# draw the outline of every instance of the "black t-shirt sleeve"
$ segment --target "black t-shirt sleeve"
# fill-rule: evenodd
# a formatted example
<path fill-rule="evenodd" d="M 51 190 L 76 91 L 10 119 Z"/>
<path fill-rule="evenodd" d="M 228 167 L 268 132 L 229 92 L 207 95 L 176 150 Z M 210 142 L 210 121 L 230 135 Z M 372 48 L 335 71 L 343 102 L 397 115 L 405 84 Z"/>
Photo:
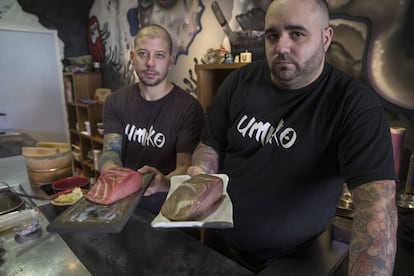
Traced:
<path fill-rule="evenodd" d="M 351 189 L 368 182 L 379 180 L 396 180 L 393 162 L 393 156 L 391 138 L 388 124 L 386 120 L 383 108 L 379 103 L 378 105 L 356 111 L 352 110 L 349 114 L 344 114 L 344 120 L 341 125 L 339 135 L 338 156 L 341 173 L 344 177 L 345 181 Z M 359 105 L 357 97 L 352 103 L 354 105 Z M 360 91 L 361 94 L 366 91 Z"/>
<path fill-rule="evenodd" d="M 224 151 L 227 144 L 227 137 L 226 135 L 228 127 L 229 121 L 230 104 L 230 100 L 232 96 L 232 92 L 236 91 L 235 84 L 239 75 L 238 71 L 233 71 L 223 82 L 220 86 L 213 100 L 212 104 L 208 107 L 206 115 L 206 121 L 204 129 L 202 135 L 202 142 L 220 152 Z"/>
<path fill-rule="evenodd" d="M 116 103 L 117 100 L 122 99 L 122 97 L 116 97 L 116 94 L 121 93 L 123 92 L 121 91 L 114 91 L 106 98 L 103 109 L 103 119 L 105 134 L 111 133 L 115 133 L 122 134 L 123 130 L 120 111 L 123 108 L 119 108 L 119 104 L 122 104 L 120 103 Z"/>

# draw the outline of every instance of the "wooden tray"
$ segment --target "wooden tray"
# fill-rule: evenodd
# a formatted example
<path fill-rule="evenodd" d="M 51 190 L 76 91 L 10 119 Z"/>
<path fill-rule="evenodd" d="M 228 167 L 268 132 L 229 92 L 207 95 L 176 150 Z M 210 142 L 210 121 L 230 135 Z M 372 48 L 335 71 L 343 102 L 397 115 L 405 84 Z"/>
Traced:
<path fill-rule="evenodd" d="M 47 227 L 47 231 L 51 232 L 66 233 L 81 232 L 94 233 L 116 233 L 120 232 L 128 221 L 132 212 L 136 207 L 145 191 L 154 177 L 153 173 L 143 175 L 143 188 L 139 191 L 111 205 L 101 205 L 93 203 L 83 198 L 73 205 L 69 207 L 49 224 Z"/>

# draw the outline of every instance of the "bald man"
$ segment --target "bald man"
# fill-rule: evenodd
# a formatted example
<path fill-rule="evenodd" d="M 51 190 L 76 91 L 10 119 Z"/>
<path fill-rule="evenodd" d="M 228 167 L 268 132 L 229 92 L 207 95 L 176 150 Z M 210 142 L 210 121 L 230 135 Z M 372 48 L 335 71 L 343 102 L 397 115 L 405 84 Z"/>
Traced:
<path fill-rule="evenodd" d="M 187 169 L 191 162 L 191 155 L 199 141 L 204 118 L 202 107 L 197 100 L 175 84 L 168 81 L 167 76 L 174 63 L 174 57 L 172 53 L 172 41 L 168 32 L 162 27 L 158 25 L 149 25 L 140 29 L 134 41 L 134 48 L 130 53 L 131 62 L 139 79 L 138 83 L 122 88 L 110 94 L 105 101 L 103 116 L 104 130 L 104 140 L 103 151 L 100 161 L 100 168 L 101 172 L 113 167 L 127 167 L 143 173 L 153 172 L 155 176 L 139 205 L 153 213 L 158 213 L 170 187 L 170 178 L 175 175 L 185 174 Z"/>
<path fill-rule="evenodd" d="M 199 145 L 193 155 L 192 166 L 187 170 L 190 175 L 202 173 L 224 173 L 229 175 L 228 192 L 233 203 L 234 228 L 216 231 L 229 256 L 254 271 L 259 271 L 275 258 L 289 254 L 305 246 L 307 242 L 315 238 L 329 226 L 335 214 L 338 202 L 345 182 L 350 187 L 355 207 L 350 254 L 349 275 L 392 275 L 396 248 L 397 215 L 394 201 L 395 193 L 395 177 L 390 133 L 380 101 L 372 89 L 354 80 L 325 61 L 325 55 L 334 34 L 329 24 L 328 4 L 322 0 L 275 0 L 269 5 L 265 19 L 265 42 L 266 60 L 254 62 L 234 72 L 223 82 L 207 114 L 207 122 Z M 216 240 L 212 246 L 219 247 Z"/>

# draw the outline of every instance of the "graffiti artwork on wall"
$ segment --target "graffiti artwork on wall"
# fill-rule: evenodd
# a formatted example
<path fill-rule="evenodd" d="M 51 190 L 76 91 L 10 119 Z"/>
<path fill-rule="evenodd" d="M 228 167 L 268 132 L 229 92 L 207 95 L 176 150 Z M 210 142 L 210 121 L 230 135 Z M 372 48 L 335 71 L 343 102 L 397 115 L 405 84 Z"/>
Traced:
<path fill-rule="evenodd" d="M 234 55 L 238 55 L 242 52 L 247 51 L 251 52 L 253 56 L 253 60 L 265 59 L 264 48 L 264 24 L 265 12 L 270 1 L 234 1 L 232 16 L 231 20 L 234 24 L 229 24 L 220 7 L 220 4 L 215 0 L 211 5 L 211 9 L 227 37 L 229 44 L 228 48 L 232 53 Z"/>
<path fill-rule="evenodd" d="M 414 109 L 414 94 L 412 88 L 414 84 L 414 46 L 414 32 L 413 25 L 414 1 L 404 0 L 399 1 L 391 0 L 372 1 L 358 0 L 328 0 L 331 13 L 330 23 L 334 30 L 335 35 L 327 55 L 328 61 L 357 79 L 364 81 L 374 87 L 380 96 L 396 106 L 408 109 Z M 219 1 L 214 1 L 211 8 L 226 35 L 230 45 L 238 50 L 237 39 L 235 30 L 240 31 L 249 30 L 260 30 L 264 23 L 259 20 L 264 17 L 264 12 L 271 1 L 254 1 L 233 1 L 232 17 L 228 25 L 220 10 Z M 256 56 L 261 55 L 258 39 L 255 43 L 251 38 L 252 43 L 257 47 L 251 46 L 252 51 L 257 52 Z M 244 22 L 252 22 L 256 29 L 244 26 Z"/>
<path fill-rule="evenodd" d="M 132 46 L 133 37 L 141 27 L 151 23 L 156 23 L 165 27 L 173 35 L 174 49 L 177 59 L 181 58 L 193 60 L 193 66 L 198 63 L 197 56 L 201 57 L 209 47 L 218 45 L 206 45 L 196 53 L 192 50 L 192 57 L 187 56 L 192 43 L 202 29 L 200 19 L 204 12 L 210 12 L 217 21 L 210 23 L 219 25 L 225 35 L 223 45 L 233 52 L 247 50 L 254 52 L 253 59 L 263 56 L 263 40 L 261 36 L 264 24 L 264 14 L 271 0 L 241 0 L 235 1 L 193 0 L 105 0 L 96 0 L 90 12 L 90 33 L 91 53 L 99 60 L 103 59 L 107 69 L 114 71 L 108 75 L 117 86 L 137 80 L 129 63 L 129 52 Z M 372 85 L 384 99 L 400 107 L 414 110 L 414 94 L 411 89 L 414 85 L 413 71 L 414 65 L 414 53 L 413 31 L 406 27 L 412 25 L 413 17 L 407 16 L 414 10 L 414 1 L 404 0 L 397 1 L 393 0 L 368 1 L 360 0 L 328 0 L 331 11 L 331 23 L 335 31 L 334 39 L 328 53 L 328 61 L 351 75 Z M 197 85 L 193 68 L 176 68 L 188 76 L 182 79 L 187 91 L 195 91 Z M 231 10 L 231 16 L 224 16 L 224 11 Z M 204 26 L 207 32 L 210 26 Z"/>
<path fill-rule="evenodd" d="M 342 16 L 337 18 L 331 18 L 330 23 L 334 30 L 334 37 L 328 50 L 327 55 L 327 61 L 339 69 L 347 73 L 354 78 L 362 81 L 366 81 L 367 72 L 366 63 L 367 51 L 371 25 L 369 20 L 365 18 L 361 18 L 345 16 Z"/>
<path fill-rule="evenodd" d="M 406 109 L 414 109 L 414 77 L 414 62 L 413 45 L 414 47 L 413 17 L 409 14 L 414 12 L 414 1 L 404 0 L 397 1 L 393 0 L 370 1 L 356 0 L 327 0 L 330 6 L 332 22 L 335 30 L 334 42 L 330 50 L 332 63 L 355 77 L 367 81 L 387 102 Z M 343 55 L 338 59 L 336 53 L 341 51 Z"/>
<path fill-rule="evenodd" d="M 198 0 L 159 0 L 131 1 L 109 0 L 107 1 L 96 1 L 91 10 L 89 24 L 89 40 L 91 53 L 94 59 L 104 63 L 103 67 L 111 71 L 113 86 L 119 86 L 136 81 L 135 73 L 129 61 L 129 52 L 133 46 L 133 39 L 139 29 L 149 24 L 159 24 L 168 30 L 172 37 L 173 43 L 173 54 L 178 58 L 182 55 L 186 55 L 191 44 L 195 37 L 201 30 L 200 18 L 205 6 Z"/>
<path fill-rule="evenodd" d="M 95 62 L 105 62 L 105 48 L 104 41 L 106 41 L 108 33 L 107 31 L 100 29 L 98 19 L 94 16 L 92 16 L 89 21 L 88 26 L 88 43 L 92 57 Z M 106 28 L 107 24 L 105 24 Z"/>

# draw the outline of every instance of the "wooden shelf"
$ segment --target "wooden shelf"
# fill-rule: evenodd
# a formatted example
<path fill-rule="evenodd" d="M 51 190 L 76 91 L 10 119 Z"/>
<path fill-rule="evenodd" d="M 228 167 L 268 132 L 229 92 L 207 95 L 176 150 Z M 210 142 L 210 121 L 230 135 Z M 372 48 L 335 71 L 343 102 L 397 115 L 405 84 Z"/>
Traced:
<path fill-rule="evenodd" d="M 219 87 L 226 77 L 233 71 L 249 63 L 224 63 L 222 64 L 198 64 L 195 68 L 197 76 L 197 81 L 198 87 L 197 92 L 197 96 L 205 112 L 211 103 L 213 99 L 216 94 Z"/>
<path fill-rule="evenodd" d="M 102 121 L 103 104 L 98 102 L 86 103 L 80 100 L 90 99 L 94 96 L 97 88 L 102 88 L 102 80 L 100 72 L 75 73 L 65 72 L 63 74 L 64 81 L 67 115 L 69 127 L 70 141 L 72 145 L 76 145 L 80 152 L 81 157 L 79 161 L 74 160 L 74 171 L 87 177 L 96 178 L 100 173 L 94 169 L 94 164 L 88 157 L 88 153 L 92 150 L 101 150 L 103 143 L 103 137 L 98 134 L 97 127 L 97 123 Z M 89 122 L 90 127 L 90 131 L 88 134 L 85 122 Z"/>

